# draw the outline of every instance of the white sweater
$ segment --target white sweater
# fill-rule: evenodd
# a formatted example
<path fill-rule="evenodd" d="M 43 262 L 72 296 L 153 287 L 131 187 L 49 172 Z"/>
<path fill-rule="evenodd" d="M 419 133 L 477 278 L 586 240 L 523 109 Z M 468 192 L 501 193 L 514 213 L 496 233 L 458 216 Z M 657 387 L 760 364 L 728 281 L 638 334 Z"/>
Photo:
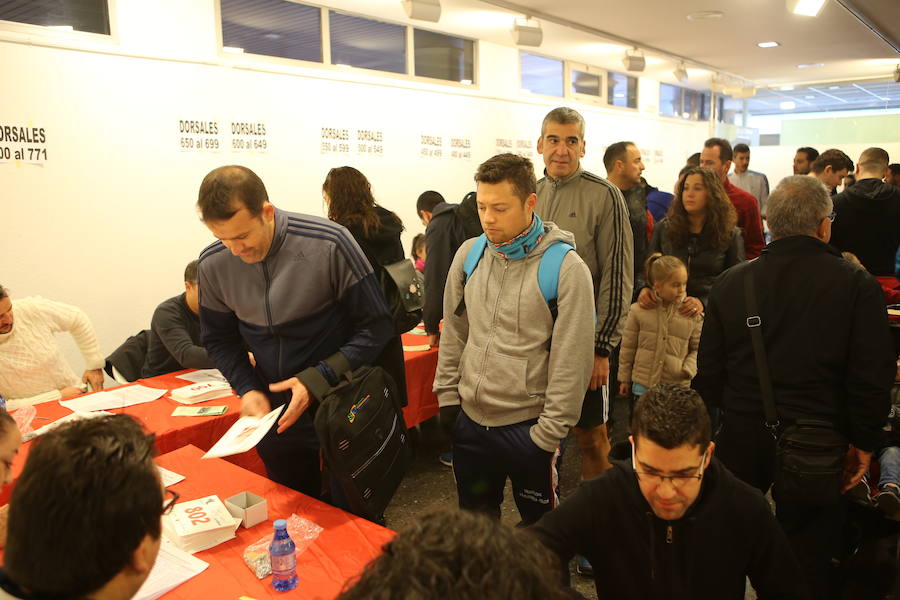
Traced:
<path fill-rule="evenodd" d="M 37 297 L 29 297 L 13 302 L 14 325 L 11 332 L 0 336 L 0 393 L 6 398 L 8 410 L 14 410 L 21 407 L 59 399 L 61 395 L 59 391 L 62 387 L 80 385 L 81 381 L 63 357 L 55 338 L 56 333 L 67 331 L 73 336 L 85 360 L 85 370 L 102 368 L 105 361 L 100 349 L 92 326 L 86 314 L 77 307 Z"/>

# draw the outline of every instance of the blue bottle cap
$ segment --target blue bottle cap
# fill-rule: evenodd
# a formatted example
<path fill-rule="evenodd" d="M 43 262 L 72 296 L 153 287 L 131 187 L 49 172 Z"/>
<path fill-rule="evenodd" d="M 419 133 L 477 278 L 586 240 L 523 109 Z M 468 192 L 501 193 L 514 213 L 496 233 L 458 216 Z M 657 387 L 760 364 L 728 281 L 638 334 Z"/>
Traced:
<path fill-rule="evenodd" d="M 279 519 L 274 521 L 274 528 L 277 529 L 286 529 L 287 525 L 286 520 L 284 519 Z"/>

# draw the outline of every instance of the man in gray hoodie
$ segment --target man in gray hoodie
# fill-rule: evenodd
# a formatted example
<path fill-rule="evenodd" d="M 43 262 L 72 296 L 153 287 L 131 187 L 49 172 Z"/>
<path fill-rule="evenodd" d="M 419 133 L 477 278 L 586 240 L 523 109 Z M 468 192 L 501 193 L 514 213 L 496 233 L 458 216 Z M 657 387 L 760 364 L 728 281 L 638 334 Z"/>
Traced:
<path fill-rule="evenodd" d="M 434 387 L 441 407 L 458 405 L 462 407 L 453 429 L 453 463 L 460 508 L 482 511 L 499 518 L 505 480 L 509 477 L 523 524 L 530 524 L 557 505 L 556 460 L 559 442 L 579 418 L 582 397 L 591 377 L 594 339 L 594 295 L 590 271 L 575 251 L 565 251 L 553 269 L 551 255 L 560 250 L 559 241 L 573 246 L 573 235 L 543 221 L 533 212 L 537 197 L 533 165 L 527 158 L 503 153 L 481 164 L 476 172 L 478 212 L 485 235 L 465 242 L 455 256 L 448 275 L 444 299 L 444 326 Z M 538 270 L 545 258 L 544 289 L 539 284 Z"/>

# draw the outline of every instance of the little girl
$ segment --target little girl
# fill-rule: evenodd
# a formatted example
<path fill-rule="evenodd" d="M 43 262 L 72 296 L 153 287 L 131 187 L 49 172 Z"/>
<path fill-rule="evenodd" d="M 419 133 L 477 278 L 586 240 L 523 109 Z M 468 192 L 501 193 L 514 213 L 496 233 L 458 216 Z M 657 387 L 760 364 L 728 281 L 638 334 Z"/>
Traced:
<path fill-rule="evenodd" d="M 630 308 L 621 344 L 618 377 L 620 384 L 620 395 L 639 397 L 650 387 L 658 383 L 670 383 L 688 386 L 697 371 L 697 355 L 702 325 L 702 315 L 682 316 L 678 311 L 685 296 L 687 281 L 687 271 L 683 262 L 675 256 L 653 253 L 645 263 L 645 279 L 659 302 L 655 309 L 642 309 L 636 302 Z"/>
<path fill-rule="evenodd" d="M 420 233 L 413 238 L 411 246 L 411 256 L 416 269 L 420 272 L 424 273 L 424 263 L 426 258 L 425 239 L 425 235 Z"/>

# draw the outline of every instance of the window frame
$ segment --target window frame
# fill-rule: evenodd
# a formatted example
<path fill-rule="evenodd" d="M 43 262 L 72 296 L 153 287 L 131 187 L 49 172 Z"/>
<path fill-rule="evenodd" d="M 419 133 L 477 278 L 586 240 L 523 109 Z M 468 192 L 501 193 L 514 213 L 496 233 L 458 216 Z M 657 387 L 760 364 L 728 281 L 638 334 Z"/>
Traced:
<path fill-rule="evenodd" d="M 118 23 L 118 0 L 106 0 L 110 33 L 106 34 L 74 30 L 70 31 L 51 29 L 47 26 L 0 19 L 0 32 L 6 32 L 37 37 L 43 42 L 51 41 L 64 47 L 81 48 L 86 44 L 120 45 L 120 35 Z"/>
<path fill-rule="evenodd" d="M 607 101 L 605 92 L 608 79 L 608 74 L 607 70 L 595 66 L 573 61 L 565 61 L 565 87 L 566 97 L 584 104 L 591 104 L 601 106 L 607 106 Z M 575 92 L 573 88 L 573 71 L 580 71 L 600 77 L 600 86 L 599 95 L 595 96 L 593 95 Z"/>
<path fill-rule="evenodd" d="M 617 71 L 607 70 L 607 84 L 605 97 L 606 101 L 606 107 L 630 111 L 639 111 L 640 103 L 640 95 L 639 76 L 627 75 L 629 74 Z M 619 106 L 609 101 L 609 82 L 614 74 L 626 77 L 626 85 L 629 79 L 633 79 L 635 83 L 635 106 Z M 627 90 L 626 92 L 626 99 L 627 97 Z"/>
<path fill-rule="evenodd" d="M 566 74 L 567 69 L 566 64 L 568 61 L 557 57 L 525 50 L 518 48 L 517 64 L 519 93 L 522 95 L 541 98 L 550 98 L 559 100 L 568 98 L 566 83 L 567 79 Z M 562 63 L 561 86 L 561 95 L 557 96 L 532 91 L 524 87 L 522 79 L 523 72 L 522 65 L 522 56 L 524 53 L 529 55 L 556 61 Z"/>

